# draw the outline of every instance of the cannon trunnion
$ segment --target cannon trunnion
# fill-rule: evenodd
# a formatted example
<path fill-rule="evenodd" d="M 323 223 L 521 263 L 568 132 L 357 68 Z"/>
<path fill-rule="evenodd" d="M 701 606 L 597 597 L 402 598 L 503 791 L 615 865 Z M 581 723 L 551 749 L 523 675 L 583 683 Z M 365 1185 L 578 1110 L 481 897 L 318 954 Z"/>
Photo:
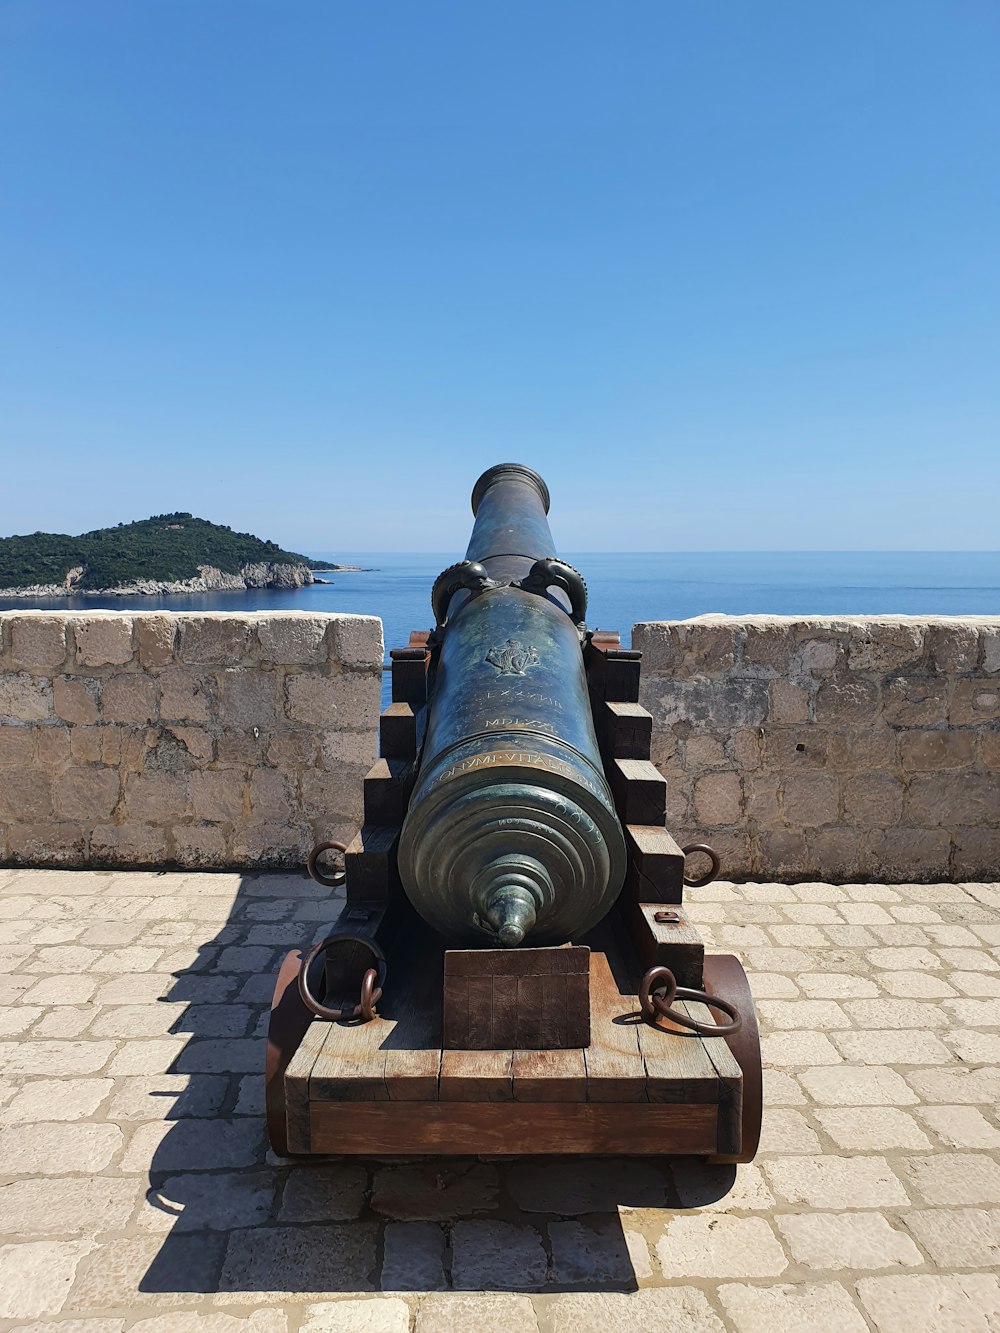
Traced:
<path fill-rule="evenodd" d="M 760 1057 L 753 1003 L 742 967 L 733 956 L 708 956 L 682 905 L 684 887 L 706 883 L 719 868 L 709 848 L 679 848 L 667 831 L 666 783 L 649 761 L 651 717 L 638 703 L 640 654 L 622 649 L 617 635 L 586 631 L 586 587 L 580 574 L 557 558 L 548 525 L 549 490 L 536 472 L 505 463 L 483 474 L 472 493 L 475 523 L 465 560 L 442 572 L 431 594 L 436 627 L 392 652 L 392 702 L 381 717 L 380 757 L 365 781 L 365 822 L 334 876 L 322 869 L 322 843 L 309 862 L 322 884 L 346 883 L 346 900 L 329 936 L 304 957 L 298 949 L 287 956 L 277 979 L 268 1040 L 266 1095 L 271 1144 L 280 1153 L 685 1153 L 728 1162 L 750 1161 L 756 1151 L 761 1119 Z M 687 855 L 708 854 L 713 870 L 699 881 L 685 876 Z"/>

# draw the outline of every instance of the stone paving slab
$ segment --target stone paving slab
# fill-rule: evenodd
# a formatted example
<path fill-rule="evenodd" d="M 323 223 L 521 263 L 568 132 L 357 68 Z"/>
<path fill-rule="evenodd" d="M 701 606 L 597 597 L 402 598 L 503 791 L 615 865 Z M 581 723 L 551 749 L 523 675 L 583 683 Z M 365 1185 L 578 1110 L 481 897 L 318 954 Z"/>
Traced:
<path fill-rule="evenodd" d="M 36 1333 L 483 1333 L 582 1333 L 626 1327 L 659 1330 L 950 1332 L 1000 1327 L 1000 884 L 867 885 L 719 883 L 690 894 L 690 910 L 711 948 L 741 955 L 758 998 L 765 1060 L 765 1126 L 758 1161 L 742 1168 L 708 1167 L 692 1159 L 286 1161 L 266 1150 L 261 1113 L 264 1015 L 281 952 L 318 937 L 338 908 L 301 877 L 0 870 L 0 1329 Z"/>

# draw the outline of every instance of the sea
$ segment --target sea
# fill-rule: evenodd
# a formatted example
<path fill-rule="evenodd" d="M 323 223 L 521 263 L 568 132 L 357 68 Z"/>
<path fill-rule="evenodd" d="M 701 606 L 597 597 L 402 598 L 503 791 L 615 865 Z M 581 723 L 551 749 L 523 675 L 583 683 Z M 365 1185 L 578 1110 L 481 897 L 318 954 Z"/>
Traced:
<path fill-rule="evenodd" d="M 647 620 L 681 619 L 706 613 L 807 615 L 814 614 L 1000 615 L 1000 553 L 996 552 L 747 552 L 565 553 L 563 557 L 583 572 L 589 588 L 588 625 L 593 628 L 618 629 L 626 643 L 634 623 Z M 379 616 L 384 624 L 386 650 L 406 643 L 411 629 L 430 628 L 430 588 L 437 574 L 464 553 L 390 553 L 341 551 L 328 555 L 330 560 L 362 567 L 360 572 L 330 572 L 319 575 L 330 582 L 293 590 L 268 589 L 158 597 L 69 597 L 42 600 L 0 599 L 0 611 L 37 608 L 199 611 L 298 610 L 316 612 L 347 612 Z"/>

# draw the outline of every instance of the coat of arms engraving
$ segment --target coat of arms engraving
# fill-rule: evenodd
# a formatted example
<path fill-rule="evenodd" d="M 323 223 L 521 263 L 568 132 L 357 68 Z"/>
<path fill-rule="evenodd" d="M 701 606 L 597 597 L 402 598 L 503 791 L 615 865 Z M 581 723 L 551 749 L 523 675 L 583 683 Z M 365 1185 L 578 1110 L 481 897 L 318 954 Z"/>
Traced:
<path fill-rule="evenodd" d="M 525 645 L 514 639 L 508 639 L 504 645 L 491 647 L 486 656 L 485 661 L 497 668 L 500 675 L 525 675 L 528 668 L 538 664 L 540 660 L 537 650 L 533 645 Z"/>

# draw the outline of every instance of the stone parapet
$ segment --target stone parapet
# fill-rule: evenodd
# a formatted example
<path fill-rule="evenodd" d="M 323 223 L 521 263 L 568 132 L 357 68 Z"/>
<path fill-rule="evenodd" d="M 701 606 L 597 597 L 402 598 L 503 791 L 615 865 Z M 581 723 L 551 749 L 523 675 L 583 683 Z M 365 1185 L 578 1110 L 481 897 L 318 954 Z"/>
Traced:
<path fill-rule="evenodd" d="M 682 841 L 708 840 L 719 851 L 727 878 L 913 881 L 1000 879 L 1000 619 L 972 617 L 735 617 L 712 615 L 685 621 L 640 623 L 634 627 L 632 645 L 643 653 L 642 702 L 653 715 L 653 759 L 668 782 L 668 823 Z"/>
<path fill-rule="evenodd" d="M 36 611 L 0 613 L 0 858 L 3 864 L 49 866 L 283 867 L 301 864 L 317 839 L 350 839 L 361 820 L 363 779 L 376 753 L 383 648 L 381 622 L 373 617 L 286 612 L 198 614 Z"/>

